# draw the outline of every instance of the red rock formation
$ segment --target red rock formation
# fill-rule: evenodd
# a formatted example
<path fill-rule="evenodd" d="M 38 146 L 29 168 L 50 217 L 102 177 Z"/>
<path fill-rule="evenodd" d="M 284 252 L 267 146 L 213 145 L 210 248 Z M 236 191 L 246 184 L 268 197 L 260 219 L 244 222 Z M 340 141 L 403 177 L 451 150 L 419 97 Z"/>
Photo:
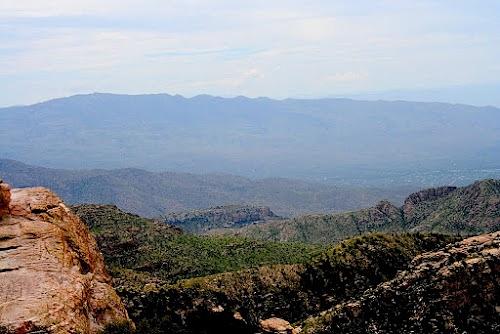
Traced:
<path fill-rule="evenodd" d="M 107 323 L 128 322 L 128 315 L 120 299 L 110 284 L 110 278 L 105 269 L 103 259 L 97 248 L 96 243 L 86 227 L 65 205 L 56 195 L 44 188 L 12 189 L 8 216 L 4 207 L 4 214 L 0 224 L 0 325 L 19 333 L 24 333 L 33 328 L 47 328 L 54 333 L 98 333 Z M 6 187 L 2 184 L 0 202 L 4 205 L 9 197 L 5 191 Z"/>

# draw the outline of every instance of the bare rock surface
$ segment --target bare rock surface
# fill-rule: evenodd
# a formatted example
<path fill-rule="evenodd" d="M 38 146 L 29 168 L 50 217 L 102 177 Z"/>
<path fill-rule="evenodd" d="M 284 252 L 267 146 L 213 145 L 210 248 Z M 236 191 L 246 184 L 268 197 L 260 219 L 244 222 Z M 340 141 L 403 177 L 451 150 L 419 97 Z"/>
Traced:
<path fill-rule="evenodd" d="M 282 218 L 274 214 L 269 207 L 244 205 L 225 205 L 199 210 L 194 210 L 176 213 L 172 213 L 166 216 L 164 222 L 171 225 L 177 226 L 188 232 L 202 234 L 214 229 L 238 228 L 243 226 L 262 223 L 271 220 L 281 220 Z"/>
<path fill-rule="evenodd" d="M 305 333 L 454 333 L 498 333 L 500 329 L 500 231 L 469 238 L 434 252 L 424 253 L 415 257 L 409 269 L 402 272 L 392 280 L 382 283 L 374 288 L 366 290 L 362 296 L 340 304 L 318 317 L 308 319 Z"/>
<path fill-rule="evenodd" d="M 261 328 L 265 333 L 284 334 L 292 333 L 294 329 L 289 322 L 283 319 L 275 317 L 274 317 L 263 320 L 261 320 L 260 323 Z"/>
<path fill-rule="evenodd" d="M 3 216 L 0 222 L 0 326 L 17 333 L 27 333 L 34 329 L 46 329 L 53 333 L 98 333 L 106 324 L 128 322 L 128 315 L 120 299 L 110 284 L 110 278 L 105 269 L 103 259 L 97 248 L 95 241 L 84 224 L 66 206 L 56 195 L 44 188 L 11 189 L 8 210 L 2 207 Z M 0 202 L 3 206 L 9 197 L 4 184 L 0 184 Z"/>

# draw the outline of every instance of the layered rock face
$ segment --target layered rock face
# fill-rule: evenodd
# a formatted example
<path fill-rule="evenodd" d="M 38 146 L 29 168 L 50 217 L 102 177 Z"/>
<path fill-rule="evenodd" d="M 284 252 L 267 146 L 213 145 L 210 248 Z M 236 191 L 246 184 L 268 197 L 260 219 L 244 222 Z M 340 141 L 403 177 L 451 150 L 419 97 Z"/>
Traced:
<path fill-rule="evenodd" d="M 109 276 L 106 272 L 103 260 L 97 248 L 96 243 L 86 227 L 65 205 L 56 195 L 44 188 L 9 189 L 4 184 L 0 184 L 0 208 L 2 215 L 0 222 L 0 326 L 16 333 L 27 333 L 35 329 L 46 329 L 52 333 L 96 333 L 103 329 L 107 324 L 128 322 L 128 315 L 120 299 L 111 286 Z"/>
<path fill-rule="evenodd" d="M 402 272 L 392 280 L 382 283 L 375 288 L 366 290 L 363 295 L 338 305 L 318 318 L 309 320 L 304 333 L 462 333 L 499 333 L 500 326 L 500 231 L 466 239 L 458 243 L 450 245 L 438 251 L 425 253 L 416 257 L 407 271 Z"/>

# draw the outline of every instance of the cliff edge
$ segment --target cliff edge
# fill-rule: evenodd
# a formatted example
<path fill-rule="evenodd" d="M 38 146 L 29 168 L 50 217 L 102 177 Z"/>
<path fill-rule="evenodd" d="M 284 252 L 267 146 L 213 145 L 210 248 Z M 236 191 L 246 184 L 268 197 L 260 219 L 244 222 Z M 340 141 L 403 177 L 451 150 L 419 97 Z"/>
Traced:
<path fill-rule="evenodd" d="M 126 309 L 110 284 L 111 280 L 105 269 L 104 262 L 88 229 L 66 206 L 54 193 L 44 188 L 9 189 L 8 185 L 0 181 L 0 328 L 17 333 L 25 333 L 35 330 L 46 330 L 52 333 L 99 333 L 107 324 L 125 323 L 129 322 Z"/>

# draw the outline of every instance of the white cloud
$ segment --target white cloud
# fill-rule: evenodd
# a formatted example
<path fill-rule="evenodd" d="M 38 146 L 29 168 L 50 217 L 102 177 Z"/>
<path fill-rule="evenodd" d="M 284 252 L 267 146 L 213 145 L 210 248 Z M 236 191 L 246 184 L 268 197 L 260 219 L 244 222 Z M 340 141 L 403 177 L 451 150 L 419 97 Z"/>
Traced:
<path fill-rule="evenodd" d="M 368 74 L 359 72 L 339 72 L 341 73 L 336 73 L 331 75 L 327 75 L 324 79 L 328 82 L 336 82 L 345 83 L 343 82 L 351 83 L 365 80 L 368 78 Z"/>
<path fill-rule="evenodd" d="M 315 18 L 311 18 L 299 19 L 295 22 L 291 24 L 291 30 L 297 33 L 298 37 L 306 41 L 323 41 L 335 37 L 338 28 L 335 23 L 336 23 L 335 18 L 329 17 L 319 17 Z"/>
<path fill-rule="evenodd" d="M 42 17 L 53 16 L 74 15 L 93 14 L 109 12 L 109 9 L 118 4 L 118 2 L 110 0 L 103 1 L 93 0 L 80 1 L 64 0 L 3 0 L 0 4 L 0 17 Z"/>
<path fill-rule="evenodd" d="M 210 1 L 110 0 L 64 1 L 2 0 L 0 4 L 0 46 L 0 75 L 8 78 L 10 86 L 19 90 L 0 95 L 3 104 L 24 102 L 26 80 L 43 83 L 45 93 L 39 99 L 59 95 L 67 87 L 66 95 L 78 89 L 85 91 L 97 90 L 143 92 L 167 90 L 188 95 L 205 92 L 224 95 L 264 95 L 282 97 L 293 95 L 328 95 L 339 92 L 354 93 L 366 90 L 399 89 L 494 81 L 498 76 L 497 56 L 500 52 L 500 24 L 485 12 L 475 13 L 474 9 L 460 10 L 464 3 L 392 1 L 375 2 L 360 0 L 352 4 L 342 1 L 324 1 L 306 2 L 293 0 L 281 1 Z"/>

